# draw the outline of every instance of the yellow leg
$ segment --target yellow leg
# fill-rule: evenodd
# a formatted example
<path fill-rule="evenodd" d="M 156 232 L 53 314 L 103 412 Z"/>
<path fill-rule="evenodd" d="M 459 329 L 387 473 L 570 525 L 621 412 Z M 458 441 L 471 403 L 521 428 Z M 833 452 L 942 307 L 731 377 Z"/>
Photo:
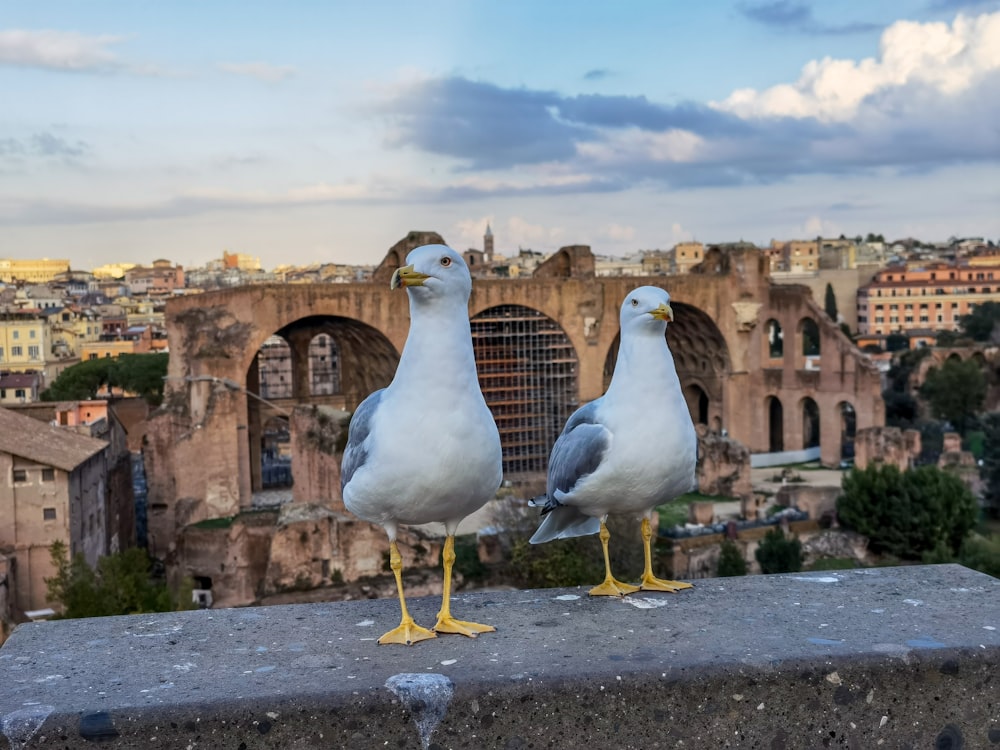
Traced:
<path fill-rule="evenodd" d="M 641 530 L 644 546 L 645 566 L 640 586 L 640 590 L 648 590 L 674 592 L 678 592 L 684 589 L 692 588 L 692 584 L 684 582 L 658 579 L 653 574 L 651 560 L 651 539 L 652 535 L 650 521 L 645 516 L 642 520 Z"/>
<path fill-rule="evenodd" d="M 610 534 L 606 526 L 605 519 L 601 519 L 599 537 L 602 543 L 606 572 L 604 582 L 588 591 L 591 596 L 621 596 L 638 591 L 638 587 L 615 580 L 611 572 L 608 545 Z"/>
<path fill-rule="evenodd" d="M 439 633 L 447 633 L 460 634 L 470 637 L 476 637 L 479 633 L 496 631 L 494 627 L 477 623 L 458 620 L 452 617 L 450 610 L 451 581 L 453 565 L 456 557 L 454 550 L 454 536 L 448 534 L 442 555 L 443 563 L 443 587 L 442 604 L 434 630 Z"/>
<path fill-rule="evenodd" d="M 379 644 L 395 643 L 409 645 L 422 640 L 437 637 L 433 631 L 417 626 L 408 612 L 405 600 L 402 579 L 402 560 L 395 540 L 390 542 L 390 566 L 394 573 L 396 582 L 402 616 L 400 626 L 386 633 L 378 640 Z"/>

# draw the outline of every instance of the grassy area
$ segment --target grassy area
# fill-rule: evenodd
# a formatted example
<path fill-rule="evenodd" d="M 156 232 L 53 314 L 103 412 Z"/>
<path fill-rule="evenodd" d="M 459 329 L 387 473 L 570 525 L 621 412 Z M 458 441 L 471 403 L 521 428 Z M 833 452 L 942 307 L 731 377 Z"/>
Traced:
<path fill-rule="evenodd" d="M 701 501 L 722 502 L 736 502 L 735 497 L 706 495 L 698 492 L 685 494 L 666 504 L 657 507 L 659 516 L 660 528 L 665 529 L 684 524 L 689 520 L 689 505 L 693 502 Z"/>

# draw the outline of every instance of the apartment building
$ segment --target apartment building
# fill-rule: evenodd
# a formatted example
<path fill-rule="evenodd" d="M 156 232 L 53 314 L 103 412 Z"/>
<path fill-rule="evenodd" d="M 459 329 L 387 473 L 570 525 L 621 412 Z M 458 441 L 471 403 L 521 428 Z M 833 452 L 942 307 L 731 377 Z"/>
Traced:
<path fill-rule="evenodd" d="M 126 271 L 125 280 L 132 295 L 155 297 L 165 297 L 185 288 L 185 278 L 183 266 L 173 266 L 170 261 L 161 259 L 154 261 L 151 267 L 137 266 Z"/>
<path fill-rule="evenodd" d="M 15 570 L 17 599 L 15 609 L 21 612 L 49 607 L 45 578 L 54 576 L 49 549 L 54 541 L 60 540 L 66 543 L 71 553 L 82 552 L 91 565 L 110 550 L 107 529 L 108 500 L 107 483 L 108 477 L 107 454 L 109 442 L 52 425 L 5 408 L 0 408 L 0 519 L 0 554 L 16 560 Z"/>
<path fill-rule="evenodd" d="M 988 265 L 976 265 L 964 260 L 953 263 L 934 263 L 923 266 L 892 265 L 877 272 L 871 282 L 859 288 L 857 298 L 858 330 L 861 335 L 887 335 L 891 333 L 909 333 L 925 331 L 957 330 L 960 317 L 969 313 L 979 304 L 988 301 L 1000 302 L 1000 266 L 995 269 Z"/>

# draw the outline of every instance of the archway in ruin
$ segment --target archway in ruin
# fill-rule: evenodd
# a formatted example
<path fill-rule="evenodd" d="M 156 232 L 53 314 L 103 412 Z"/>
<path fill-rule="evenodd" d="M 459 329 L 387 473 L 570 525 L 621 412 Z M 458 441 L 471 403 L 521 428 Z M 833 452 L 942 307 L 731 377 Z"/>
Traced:
<path fill-rule="evenodd" d="M 856 430 L 856 415 L 854 407 L 851 403 L 844 401 L 837 406 L 841 421 L 841 460 L 853 459 L 855 454 L 855 449 L 854 445 Z"/>
<path fill-rule="evenodd" d="M 783 429 L 783 408 L 780 400 L 774 396 L 769 396 L 766 401 L 768 420 L 768 451 L 772 453 L 776 452 L 780 452 L 784 450 Z"/>
<path fill-rule="evenodd" d="M 260 449 L 260 463 L 261 485 L 263 489 L 273 489 L 289 487 L 293 484 L 289 422 L 287 415 L 273 414 L 264 421 L 261 428 Z"/>
<path fill-rule="evenodd" d="M 400 355 L 385 336 L 372 326 L 350 318 L 335 316 L 308 316 L 285 325 L 268 338 L 251 362 L 246 377 L 247 391 L 262 398 L 247 398 L 247 423 L 252 491 L 265 489 L 263 437 L 265 422 L 276 413 L 287 417 L 297 404 L 321 404 L 352 412 L 368 394 L 391 383 Z"/>
<path fill-rule="evenodd" d="M 504 305 L 487 309 L 471 319 L 473 344 L 481 389 L 499 428 L 503 450 L 504 478 L 515 479 L 520 475 L 538 475 L 546 470 L 549 454 L 566 421 L 578 404 L 578 364 L 576 352 L 561 326 L 554 320 L 531 308 L 518 305 Z"/>
<path fill-rule="evenodd" d="M 666 338 L 673 356 L 678 375 L 692 419 L 697 424 L 711 425 L 719 432 L 726 427 L 723 422 L 724 408 L 723 398 L 725 381 L 731 370 L 730 355 L 725 339 L 715 322 L 705 313 L 696 307 L 681 302 L 671 302 L 675 320 L 667 325 Z M 620 332 L 615 338 L 605 358 L 604 373 L 604 390 L 609 386 L 613 374 L 620 343 Z"/>
<path fill-rule="evenodd" d="M 802 447 L 804 449 L 819 447 L 820 443 L 820 417 L 819 408 L 815 400 L 809 397 L 802 399 L 800 404 L 802 419 L 802 438 L 803 442 Z"/>

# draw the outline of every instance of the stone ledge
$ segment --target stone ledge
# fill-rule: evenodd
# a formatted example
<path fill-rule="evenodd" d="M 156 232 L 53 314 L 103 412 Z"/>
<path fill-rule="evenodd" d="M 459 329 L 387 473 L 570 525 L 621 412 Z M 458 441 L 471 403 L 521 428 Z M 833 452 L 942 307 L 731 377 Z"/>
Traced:
<path fill-rule="evenodd" d="M 317 747 L 470 748 L 636 748 L 989 747 L 1000 743 L 1000 581 L 953 564 L 704 580 L 683 595 L 645 594 L 625 600 L 589 599 L 582 588 L 461 594 L 452 602 L 456 616 L 496 625 L 497 631 L 473 640 L 447 635 L 409 647 L 378 647 L 373 639 L 398 622 L 398 604 L 387 600 L 217 610 L 28 624 L 18 628 L 0 652 L 0 726 L 12 749 L 90 747 L 93 740 L 118 748 L 308 748 Z M 416 621 L 430 626 L 439 603 L 436 597 L 411 601 Z"/>

